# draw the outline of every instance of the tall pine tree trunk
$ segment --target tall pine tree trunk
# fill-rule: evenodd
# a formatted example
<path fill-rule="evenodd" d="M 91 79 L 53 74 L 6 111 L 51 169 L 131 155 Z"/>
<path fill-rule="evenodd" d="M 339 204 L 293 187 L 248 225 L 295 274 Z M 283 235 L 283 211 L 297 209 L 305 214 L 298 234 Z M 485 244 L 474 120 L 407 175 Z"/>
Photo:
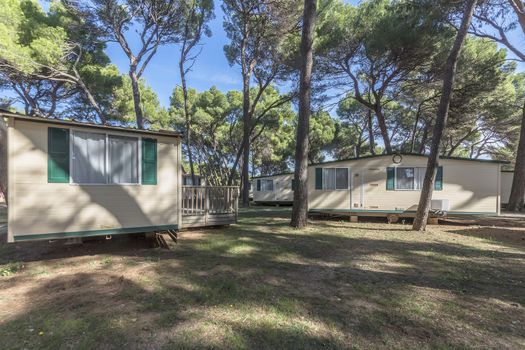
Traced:
<path fill-rule="evenodd" d="M 446 62 L 444 79 L 442 93 L 434 127 L 430 153 L 417 212 L 413 225 L 413 230 L 420 231 L 425 231 L 430 209 L 435 177 L 438 166 L 438 159 L 440 152 L 441 139 L 447 122 L 451 99 L 455 78 L 457 68 L 457 64 L 473 15 L 478 0 L 469 0 L 462 18 L 461 25 L 459 29 L 452 48 Z"/>
<path fill-rule="evenodd" d="M 8 187 L 7 180 L 7 125 L 2 116 L 0 119 L 0 196 L 3 196 L 5 203 L 8 204 L 8 200 L 7 191 Z"/>
<path fill-rule="evenodd" d="M 192 185 L 195 186 L 196 184 L 195 174 L 194 167 L 191 144 L 192 140 L 191 129 L 191 118 L 189 113 L 188 96 L 188 92 L 186 80 L 186 71 L 184 67 L 185 57 L 184 53 L 183 53 L 179 62 L 179 66 L 183 96 L 183 105 L 186 128 L 186 134 L 185 132 L 186 140 L 186 145 L 188 152 L 188 157 L 192 182 Z"/>
<path fill-rule="evenodd" d="M 141 107 L 141 100 L 139 84 L 139 79 L 136 73 L 136 65 L 134 68 L 133 64 L 130 68 L 129 74 L 131 81 L 133 98 L 134 108 L 136 119 L 138 129 L 143 129 L 144 127 L 143 115 Z"/>
<path fill-rule="evenodd" d="M 375 111 L 379 126 L 381 135 L 382 136 L 385 149 L 385 151 L 388 155 L 392 153 L 392 149 L 389 135 L 388 134 L 388 130 L 384 116 L 382 111 L 381 110 L 379 106 Z"/>
<path fill-rule="evenodd" d="M 243 77 L 243 141 L 244 139 L 243 148 L 243 154 L 242 169 L 241 173 L 242 179 L 241 183 L 242 187 L 242 203 L 243 207 L 247 207 L 249 204 L 249 175 L 250 153 L 250 147 L 251 125 L 250 104 L 250 84 L 249 86 L 250 76 L 245 74 Z"/>
<path fill-rule="evenodd" d="M 375 140 L 374 135 L 373 124 L 372 111 L 369 109 L 367 109 L 367 117 L 368 129 L 369 137 L 370 153 L 373 155 L 375 155 Z"/>
<path fill-rule="evenodd" d="M 297 131 L 296 153 L 295 160 L 295 172 L 294 176 L 296 185 L 294 192 L 294 198 L 291 225 L 293 227 L 302 228 L 307 226 L 308 203 L 308 192 L 307 176 L 309 144 L 309 123 L 311 107 L 311 77 L 313 65 L 313 44 L 315 28 L 316 14 L 316 0 L 304 0 L 304 7 L 302 37 L 301 42 L 301 67 L 300 82 L 299 105 L 299 117 Z"/>
<path fill-rule="evenodd" d="M 515 165 L 513 181 L 511 191 L 507 208 L 507 210 L 512 211 L 522 211 L 524 207 L 525 185 L 525 104 L 523 107 L 523 112 L 520 135 Z"/>

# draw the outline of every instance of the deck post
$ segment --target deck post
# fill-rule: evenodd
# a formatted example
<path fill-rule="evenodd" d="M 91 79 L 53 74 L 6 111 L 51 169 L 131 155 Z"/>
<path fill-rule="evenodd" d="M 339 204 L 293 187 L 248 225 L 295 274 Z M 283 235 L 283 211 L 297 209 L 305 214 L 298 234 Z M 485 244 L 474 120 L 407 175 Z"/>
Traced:
<path fill-rule="evenodd" d="M 209 203 L 209 193 L 210 189 L 209 187 L 205 187 L 204 195 L 205 197 L 205 224 L 207 227 L 208 222 L 209 208 L 210 201 Z"/>
<path fill-rule="evenodd" d="M 235 222 L 237 222 L 238 218 L 238 210 L 239 212 L 238 201 L 240 196 L 239 195 L 239 189 L 240 188 L 236 187 L 234 192 L 233 200 L 234 202 L 235 218 Z"/>

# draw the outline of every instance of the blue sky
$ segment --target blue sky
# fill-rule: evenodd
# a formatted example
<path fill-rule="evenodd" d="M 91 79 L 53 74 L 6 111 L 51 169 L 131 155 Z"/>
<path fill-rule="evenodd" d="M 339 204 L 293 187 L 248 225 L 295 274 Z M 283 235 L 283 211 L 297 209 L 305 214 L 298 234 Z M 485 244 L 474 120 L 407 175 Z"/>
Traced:
<path fill-rule="evenodd" d="M 223 14 L 220 0 L 215 0 L 215 19 L 210 22 L 212 37 L 202 40 L 202 51 L 187 79 L 189 86 L 199 91 L 206 90 L 213 86 L 218 87 L 221 91 L 236 90 L 242 89 L 242 82 L 239 67 L 235 66 L 231 67 L 225 58 L 223 48 L 229 41 L 223 29 Z M 169 98 L 175 86 L 180 83 L 180 75 L 178 71 L 178 63 L 179 47 L 175 45 L 169 45 L 158 50 L 157 54 L 147 67 L 143 75 L 148 85 L 152 87 L 157 94 L 161 104 L 166 108 L 169 104 Z M 125 74 L 128 70 L 128 60 L 119 45 L 115 43 L 110 43 L 106 51 L 112 62 Z M 357 4 L 360 0 L 344 0 L 348 3 Z"/>
<path fill-rule="evenodd" d="M 212 33 L 212 37 L 202 39 L 202 51 L 188 77 L 188 85 L 200 91 L 208 89 L 213 86 L 217 86 L 222 91 L 241 89 L 242 85 L 239 67 L 230 67 L 223 53 L 223 47 L 229 41 L 222 27 L 223 21 L 223 13 L 217 0 L 216 4 L 215 19 L 211 21 L 210 26 Z M 175 86 L 180 83 L 180 75 L 178 69 L 179 46 L 170 44 L 159 49 L 157 54 L 147 67 L 143 76 L 148 84 L 156 91 L 163 106 L 169 106 L 169 98 Z M 118 44 L 110 43 L 106 51 L 112 61 L 124 74 L 128 69 L 128 62 L 127 58 Z"/>
<path fill-rule="evenodd" d="M 189 86 L 200 91 L 206 90 L 213 86 L 217 86 L 221 91 L 235 90 L 240 90 L 242 86 L 240 71 L 237 66 L 230 67 L 224 55 L 223 46 L 229 42 L 223 29 L 223 13 L 220 7 L 221 1 L 215 0 L 215 19 L 209 23 L 213 35 L 209 38 L 204 38 L 202 42 L 202 51 L 188 77 Z M 169 104 L 169 98 L 175 86 L 181 82 L 178 70 L 178 61 L 179 47 L 175 45 L 160 47 L 157 54 L 148 66 L 143 75 L 147 83 L 157 92 L 161 105 L 167 107 Z M 128 60 L 117 43 L 110 43 L 106 51 L 112 62 L 125 74 L 128 70 Z M 525 45 L 523 35 L 517 31 L 511 34 L 512 41 L 521 45 Z M 346 2 L 357 4 L 359 0 L 346 0 Z M 520 70 L 525 70 L 525 64 L 519 64 Z"/>
<path fill-rule="evenodd" d="M 217 86 L 221 91 L 238 90 L 242 89 L 240 71 L 237 66 L 230 67 L 224 55 L 223 46 L 229 42 L 223 29 L 223 13 L 220 6 L 223 1 L 215 0 L 215 18 L 210 23 L 212 37 L 202 39 L 202 51 L 188 77 L 189 86 L 200 91 L 206 90 L 213 86 Z M 179 47 L 175 44 L 161 47 L 146 69 L 143 76 L 147 84 L 153 88 L 158 95 L 161 104 L 166 108 L 169 104 L 169 98 L 175 86 L 181 83 L 178 68 Z M 128 72 L 128 60 L 119 45 L 115 43 L 109 43 L 106 52 L 111 60 L 123 74 Z M 516 31 L 509 36 L 518 47 L 525 45 L 525 39 L 520 31 Z M 349 3 L 357 4 L 360 0 L 344 0 Z M 519 70 L 525 71 L 525 64 L 519 64 Z M 47 9 L 45 0 L 40 0 Z"/>

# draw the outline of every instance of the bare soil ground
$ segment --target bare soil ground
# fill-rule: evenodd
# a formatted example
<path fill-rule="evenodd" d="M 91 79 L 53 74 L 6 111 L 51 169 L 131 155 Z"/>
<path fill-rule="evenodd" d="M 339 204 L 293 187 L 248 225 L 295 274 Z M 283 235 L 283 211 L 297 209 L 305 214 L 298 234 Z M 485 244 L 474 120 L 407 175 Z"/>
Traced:
<path fill-rule="evenodd" d="M 297 231 L 288 227 L 290 209 L 255 208 L 242 213 L 239 224 L 226 228 L 183 232 L 178 245 L 171 251 L 151 247 L 144 239 L 130 237 L 68 246 L 60 242 L 40 242 L 0 245 L 0 341 L 5 349 L 40 348 L 56 349 L 85 348 L 110 349 L 249 348 L 268 349 L 343 348 L 360 349 L 381 348 L 396 349 L 475 348 L 516 349 L 525 347 L 525 231 L 523 221 L 510 225 L 494 226 L 433 226 L 424 234 L 411 232 L 409 225 L 315 220 L 307 230 Z"/>

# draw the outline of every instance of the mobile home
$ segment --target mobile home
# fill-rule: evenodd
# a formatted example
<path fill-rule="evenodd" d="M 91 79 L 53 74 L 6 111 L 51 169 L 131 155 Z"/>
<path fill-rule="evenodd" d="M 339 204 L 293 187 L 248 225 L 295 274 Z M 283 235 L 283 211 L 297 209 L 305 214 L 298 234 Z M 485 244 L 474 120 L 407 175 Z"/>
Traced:
<path fill-rule="evenodd" d="M 254 203 L 265 204 L 291 204 L 293 201 L 294 173 L 284 173 L 275 175 L 254 177 L 252 179 L 253 199 Z"/>
<path fill-rule="evenodd" d="M 309 209 L 313 212 L 332 212 L 349 213 L 353 215 L 381 215 L 409 213 L 417 210 L 422 185 L 426 169 L 427 157 L 423 155 L 409 154 L 367 156 L 356 159 L 329 162 L 308 166 L 308 189 Z M 453 214 L 497 215 L 500 213 L 501 197 L 500 181 L 501 167 L 506 162 L 487 160 L 479 160 L 449 157 L 441 157 L 435 183 L 433 194 L 433 205 L 434 209 Z"/>
<path fill-rule="evenodd" d="M 194 175 L 194 177 L 191 176 L 191 174 L 183 172 L 185 171 L 183 169 L 182 180 L 182 185 L 185 186 L 203 186 L 204 184 L 204 179 L 199 175 Z M 195 179 L 195 183 L 193 183 L 193 178 Z"/>
<path fill-rule="evenodd" d="M 81 123 L 77 122 L 27 116 L 0 110 L 0 116 L 7 124 L 7 145 L 4 155 L 7 159 L 8 217 L 8 242 L 47 239 L 51 239 L 172 230 L 190 226 L 204 226 L 209 224 L 226 224 L 234 222 L 236 217 L 236 197 L 238 192 L 235 188 L 221 189 L 187 189 L 182 187 L 181 154 L 181 133 L 166 131 L 151 131 Z M 209 219 L 213 215 L 219 219 L 215 221 Z"/>

